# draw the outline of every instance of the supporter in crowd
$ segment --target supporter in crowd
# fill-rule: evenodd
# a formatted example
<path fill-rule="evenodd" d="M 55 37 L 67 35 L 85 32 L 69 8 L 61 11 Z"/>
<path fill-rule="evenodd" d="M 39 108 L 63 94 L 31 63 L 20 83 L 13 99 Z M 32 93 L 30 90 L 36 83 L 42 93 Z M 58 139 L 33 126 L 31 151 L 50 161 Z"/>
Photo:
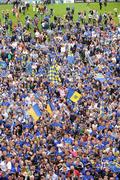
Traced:
<path fill-rule="evenodd" d="M 81 179 L 86 180 L 111 179 L 120 180 L 120 108 L 119 104 L 120 100 L 119 94 L 120 76 L 120 69 L 119 65 L 120 61 L 120 30 L 118 26 L 113 23 L 113 17 L 109 14 L 99 15 L 97 11 L 91 10 L 88 15 L 87 12 L 79 12 L 77 22 L 73 21 L 74 17 L 74 13 L 70 11 L 70 7 L 67 7 L 65 18 L 55 17 L 51 25 L 49 14 L 44 14 L 42 21 L 36 13 L 32 20 L 31 16 L 25 18 L 25 27 L 20 21 L 15 25 L 11 25 L 9 16 L 6 22 L 0 24 L 0 120 L 0 179 L 42 179 L 50 179 L 54 180 L 63 179 Z M 28 110 L 37 103 L 42 113 L 37 121 L 33 117 L 29 115 Z M 76 95 L 72 101 L 70 92 L 81 94 L 80 98 L 76 101 Z M 52 113 L 47 109 L 48 101 L 53 105 Z M 39 30 L 39 23 L 42 23 L 42 30 Z"/>

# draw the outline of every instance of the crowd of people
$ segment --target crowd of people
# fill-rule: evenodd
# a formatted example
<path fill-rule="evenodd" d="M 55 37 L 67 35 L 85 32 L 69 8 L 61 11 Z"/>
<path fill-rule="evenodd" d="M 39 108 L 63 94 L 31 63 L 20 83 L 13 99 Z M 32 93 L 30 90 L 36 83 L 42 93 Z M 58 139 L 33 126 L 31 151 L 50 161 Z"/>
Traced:
<path fill-rule="evenodd" d="M 25 25 L 23 25 L 19 19 L 16 25 L 4 11 L 2 18 L 5 20 L 0 23 L 0 179 L 17 180 L 79 180 L 120 180 L 120 98 L 119 94 L 120 90 L 120 27 L 114 23 L 114 14 L 106 13 L 100 14 L 95 10 L 90 10 L 89 13 L 80 11 L 76 23 L 74 20 L 75 9 L 67 6 L 64 18 L 54 16 L 54 9 L 48 10 L 46 9 L 45 13 L 42 17 L 36 12 L 33 18 L 27 16 L 27 8 L 25 12 Z M 37 121 L 33 117 L 29 115 L 28 111 L 34 104 L 38 105 L 42 113 Z M 70 91 L 77 92 L 82 96 L 75 102 L 70 99 Z M 48 100 L 55 107 L 50 114 L 46 107 Z M 50 74 L 51 67 L 54 67 L 54 74 Z"/>

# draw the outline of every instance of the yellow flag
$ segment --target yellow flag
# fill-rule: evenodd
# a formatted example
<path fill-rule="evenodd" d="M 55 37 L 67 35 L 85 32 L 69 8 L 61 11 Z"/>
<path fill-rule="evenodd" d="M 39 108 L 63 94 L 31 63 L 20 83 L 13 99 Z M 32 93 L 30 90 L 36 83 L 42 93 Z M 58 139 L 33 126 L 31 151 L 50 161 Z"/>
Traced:
<path fill-rule="evenodd" d="M 49 104 L 47 104 L 47 112 L 52 115 L 52 113 L 53 113 L 51 108 Z"/>
<path fill-rule="evenodd" d="M 71 97 L 70 100 L 74 102 L 80 101 L 78 100 L 83 96 L 81 94 L 76 91 L 75 91 Z"/>

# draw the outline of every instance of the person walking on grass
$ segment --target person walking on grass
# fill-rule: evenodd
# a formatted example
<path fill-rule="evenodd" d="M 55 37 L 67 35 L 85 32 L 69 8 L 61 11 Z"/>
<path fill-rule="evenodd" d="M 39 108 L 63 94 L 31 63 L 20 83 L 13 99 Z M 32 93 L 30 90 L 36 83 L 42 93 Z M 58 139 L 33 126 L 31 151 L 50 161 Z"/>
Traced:
<path fill-rule="evenodd" d="M 90 2 L 90 0 L 87 0 L 87 6 L 89 6 Z"/>
<path fill-rule="evenodd" d="M 107 7 L 107 0 L 104 0 L 104 6 Z"/>
<path fill-rule="evenodd" d="M 102 11 L 102 0 L 99 0 L 100 11 L 101 9 Z"/>

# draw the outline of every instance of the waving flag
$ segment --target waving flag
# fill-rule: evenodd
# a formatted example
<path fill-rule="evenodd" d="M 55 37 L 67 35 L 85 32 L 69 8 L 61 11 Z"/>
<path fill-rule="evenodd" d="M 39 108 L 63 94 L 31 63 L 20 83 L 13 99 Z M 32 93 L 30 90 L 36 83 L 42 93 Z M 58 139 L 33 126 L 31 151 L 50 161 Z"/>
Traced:
<path fill-rule="evenodd" d="M 71 100 L 73 102 L 78 102 L 79 100 L 82 96 L 81 94 L 71 88 L 69 88 L 68 91 L 67 98 Z"/>
<path fill-rule="evenodd" d="M 57 84 L 61 82 L 59 75 L 59 72 L 55 65 L 53 65 L 52 67 L 51 65 L 49 72 L 48 73 L 48 77 L 49 81 L 55 84 Z"/>
<path fill-rule="evenodd" d="M 70 100 L 74 102 L 80 101 L 78 100 L 82 97 L 81 94 L 76 91 L 75 91 L 71 97 Z"/>
<path fill-rule="evenodd" d="M 36 122 L 42 114 L 42 113 L 38 105 L 39 104 L 37 104 L 33 105 L 28 111 L 28 113 L 31 117 L 32 115 L 32 117 Z"/>
<path fill-rule="evenodd" d="M 55 108 L 53 104 L 49 101 L 47 103 L 47 112 L 50 114 L 52 114 Z"/>
<path fill-rule="evenodd" d="M 68 88 L 67 100 L 68 99 L 70 99 L 73 94 L 75 90 L 71 88 Z"/>

